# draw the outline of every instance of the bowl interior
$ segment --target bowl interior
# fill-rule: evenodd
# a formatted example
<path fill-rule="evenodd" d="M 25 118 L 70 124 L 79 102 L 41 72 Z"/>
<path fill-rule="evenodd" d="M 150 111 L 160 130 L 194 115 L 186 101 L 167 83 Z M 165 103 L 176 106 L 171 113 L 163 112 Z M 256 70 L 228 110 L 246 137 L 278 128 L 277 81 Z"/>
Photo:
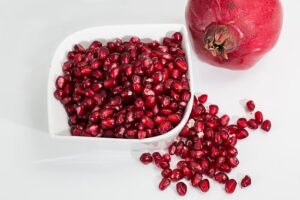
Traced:
<path fill-rule="evenodd" d="M 48 87 L 48 115 L 49 131 L 52 136 L 57 137 L 64 138 L 66 137 L 74 139 L 93 140 L 115 140 L 113 141 L 122 140 L 130 143 L 139 142 L 151 142 L 175 137 L 183 127 L 187 120 L 191 111 L 193 102 L 192 97 L 186 108 L 184 116 L 182 120 L 174 129 L 163 135 L 141 140 L 133 139 L 129 140 L 110 138 L 101 138 L 75 137 L 70 135 L 67 115 L 61 103 L 54 98 L 53 93 L 55 90 L 55 81 L 58 76 L 62 74 L 62 65 L 64 61 L 66 61 L 66 53 L 71 50 L 75 44 L 79 43 L 86 47 L 94 40 L 99 40 L 103 43 L 105 43 L 116 38 L 127 39 L 131 36 L 136 36 L 140 37 L 142 41 L 156 40 L 161 41 L 162 37 L 168 36 L 177 31 L 181 32 L 183 35 L 183 47 L 186 53 L 187 60 L 189 67 L 188 75 L 190 80 L 190 86 L 192 96 L 193 92 L 192 70 L 190 43 L 189 37 L 185 26 L 180 24 L 153 24 L 151 25 L 131 25 L 109 26 L 96 27 L 77 32 L 67 37 L 57 48 L 52 61 L 49 74 Z"/>

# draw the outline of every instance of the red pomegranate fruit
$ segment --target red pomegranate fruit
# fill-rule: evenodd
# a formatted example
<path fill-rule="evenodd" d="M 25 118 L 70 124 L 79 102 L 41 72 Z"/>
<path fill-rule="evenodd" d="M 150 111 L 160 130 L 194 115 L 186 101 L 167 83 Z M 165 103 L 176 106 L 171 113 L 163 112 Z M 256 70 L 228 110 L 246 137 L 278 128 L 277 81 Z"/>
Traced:
<path fill-rule="evenodd" d="M 281 4 L 279 0 L 254 0 L 250 1 L 246 0 L 189 0 L 186 10 L 186 22 L 192 36 L 194 47 L 199 58 L 208 63 L 214 65 L 234 70 L 241 70 L 249 68 L 257 62 L 269 51 L 273 48 L 277 41 L 281 31 L 283 14 Z"/>

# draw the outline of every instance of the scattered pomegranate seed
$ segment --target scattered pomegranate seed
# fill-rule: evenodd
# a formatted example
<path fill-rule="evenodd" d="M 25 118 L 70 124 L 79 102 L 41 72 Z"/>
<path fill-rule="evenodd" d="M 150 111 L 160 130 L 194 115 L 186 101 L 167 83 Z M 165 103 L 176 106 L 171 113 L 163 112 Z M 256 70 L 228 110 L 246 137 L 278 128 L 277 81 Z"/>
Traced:
<path fill-rule="evenodd" d="M 185 183 L 181 182 L 178 182 L 176 185 L 176 187 L 177 191 L 180 196 L 184 196 L 185 195 L 187 191 L 187 187 Z"/>
<path fill-rule="evenodd" d="M 247 174 L 241 181 L 241 186 L 244 187 L 249 187 L 247 186 L 251 185 L 251 179 Z"/>
<path fill-rule="evenodd" d="M 162 170 L 161 175 L 165 178 L 169 178 L 171 176 L 172 172 L 173 171 L 169 168 L 165 168 L 167 169 L 163 169 L 163 172 Z"/>
<path fill-rule="evenodd" d="M 200 190 L 203 192 L 207 192 L 208 191 L 210 187 L 210 183 L 209 183 L 208 179 L 204 179 L 200 181 L 199 186 Z"/>
<path fill-rule="evenodd" d="M 249 111 L 253 111 L 255 108 L 255 104 L 253 100 L 249 100 L 246 104 L 247 108 Z"/>
<path fill-rule="evenodd" d="M 109 42 L 105 46 L 99 41 L 94 41 L 86 48 L 79 44 L 74 45 L 73 50 L 67 52 L 66 60 L 62 66 L 62 74 L 58 76 L 55 82 L 56 89 L 52 95 L 63 104 L 69 117 L 70 133 L 77 136 L 112 137 L 134 139 L 142 139 L 159 135 L 166 133 L 179 124 L 191 96 L 187 74 L 188 67 L 184 52 L 182 48 L 182 36 L 180 32 L 176 32 L 170 37 L 165 37 L 161 44 L 157 41 L 143 42 L 139 37 L 132 37 L 127 41 L 123 41 L 118 38 Z M 162 164 L 164 168 L 167 165 Z"/>
<path fill-rule="evenodd" d="M 140 157 L 140 161 L 144 164 L 148 164 L 152 162 L 153 159 L 151 154 L 149 153 L 143 153 Z"/>
<path fill-rule="evenodd" d="M 170 184 L 171 183 L 170 179 L 166 178 L 163 178 L 160 183 L 159 185 L 159 189 L 161 190 L 165 190 Z"/>
<path fill-rule="evenodd" d="M 236 180 L 232 179 L 229 179 L 225 184 L 225 191 L 228 193 L 233 193 L 235 191 L 237 183 Z"/>
<path fill-rule="evenodd" d="M 207 94 L 203 94 L 198 97 L 198 101 L 202 104 L 206 103 L 207 99 L 208 99 L 208 95 Z"/>
<path fill-rule="evenodd" d="M 261 111 L 257 111 L 256 113 L 255 111 L 255 119 L 258 124 L 261 124 L 263 121 L 263 115 Z"/>
<path fill-rule="evenodd" d="M 267 132 L 271 129 L 271 121 L 270 120 L 267 120 L 263 121 L 261 125 L 261 129 Z"/>

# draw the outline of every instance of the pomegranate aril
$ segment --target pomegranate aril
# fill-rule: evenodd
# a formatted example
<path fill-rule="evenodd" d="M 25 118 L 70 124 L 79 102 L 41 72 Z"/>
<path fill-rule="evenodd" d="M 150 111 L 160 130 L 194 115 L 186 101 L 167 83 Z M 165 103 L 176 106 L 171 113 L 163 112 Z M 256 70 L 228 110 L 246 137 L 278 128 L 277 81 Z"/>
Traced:
<path fill-rule="evenodd" d="M 238 129 L 235 134 L 237 139 L 243 139 L 247 137 L 248 137 L 249 134 L 247 130 L 245 129 Z"/>
<path fill-rule="evenodd" d="M 198 97 L 198 101 L 202 104 L 206 103 L 207 99 L 208 99 L 208 95 L 207 94 L 203 94 Z"/>
<path fill-rule="evenodd" d="M 217 105 L 210 105 L 209 108 L 209 113 L 212 115 L 216 115 L 217 114 L 219 109 Z"/>
<path fill-rule="evenodd" d="M 171 183 L 171 182 L 169 178 L 163 178 L 160 183 L 159 185 L 159 189 L 161 190 L 165 190 Z"/>
<path fill-rule="evenodd" d="M 257 111 L 256 113 L 255 111 L 255 119 L 258 124 L 261 124 L 263 121 L 263 115 L 261 111 Z"/>
<path fill-rule="evenodd" d="M 88 126 L 86 131 L 91 135 L 95 137 L 96 135 L 97 137 L 99 133 L 100 135 L 100 129 L 98 125 L 90 125 L 89 128 Z"/>
<path fill-rule="evenodd" d="M 200 181 L 199 186 L 200 190 L 203 192 L 207 192 L 210 188 L 210 184 L 208 179 L 204 179 Z"/>
<path fill-rule="evenodd" d="M 162 156 L 162 159 L 167 162 L 170 162 L 171 161 L 171 157 L 170 154 L 166 153 Z"/>
<path fill-rule="evenodd" d="M 185 183 L 181 182 L 178 182 L 176 185 L 177 192 L 180 196 L 184 196 L 185 195 L 187 191 L 187 187 Z"/>
<path fill-rule="evenodd" d="M 59 76 L 56 80 L 56 87 L 59 89 L 63 89 L 65 85 L 67 82 L 63 76 Z"/>
<path fill-rule="evenodd" d="M 271 121 L 270 120 L 266 120 L 264 121 L 263 121 L 261 125 L 261 129 L 267 132 L 269 132 L 271 128 Z"/>
<path fill-rule="evenodd" d="M 56 91 L 55 89 L 54 96 L 57 100 L 62 100 L 64 96 L 65 95 L 63 91 L 59 89 L 57 89 Z"/>
<path fill-rule="evenodd" d="M 259 125 L 258 124 L 255 119 L 249 119 L 247 122 L 247 124 L 248 128 L 253 129 L 257 129 Z"/>
<path fill-rule="evenodd" d="M 179 169 L 174 169 L 172 172 L 171 176 L 170 177 L 172 181 L 177 181 L 183 178 L 183 174 L 181 170 Z"/>
<path fill-rule="evenodd" d="M 255 108 L 255 104 L 253 100 L 248 100 L 250 101 L 247 101 L 246 105 L 248 110 L 251 111 L 253 111 Z"/>
<path fill-rule="evenodd" d="M 166 121 L 162 123 L 161 123 L 158 128 L 159 133 L 165 133 L 172 129 L 172 125 L 170 121 Z"/>
<path fill-rule="evenodd" d="M 169 178 L 171 176 L 172 172 L 173 171 L 169 168 L 165 168 L 167 169 L 163 169 L 161 173 L 162 177 L 167 178 Z"/>
<path fill-rule="evenodd" d="M 233 168 L 238 166 L 239 162 L 239 160 L 235 157 L 229 157 L 228 160 L 228 164 Z"/>
<path fill-rule="evenodd" d="M 149 153 L 143 153 L 140 157 L 140 161 L 144 164 L 148 164 L 152 162 L 153 159 L 151 154 Z"/>
<path fill-rule="evenodd" d="M 247 174 L 241 181 L 241 187 L 249 187 L 247 186 L 251 185 L 251 179 Z"/>
<path fill-rule="evenodd" d="M 191 180 L 191 182 L 192 186 L 197 187 L 198 187 L 202 179 L 202 175 L 200 174 L 194 174 L 194 175 Z"/>
<path fill-rule="evenodd" d="M 225 191 L 228 193 L 233 193 L 235 190 L 237 183 L 234 179 L 230 179 L 226 182 L 225 187 Z"/>
<path fill-rule="evenodd" d="M 237 126 L 240 128 L 246 128 L 247 126 L 247 119 L 245 118 L 239 118 L 237 121 Z"/>
<path fill-rule="evenodd" d="M 214 177 L 215 180 L 220 183 L 224 183 L 228 180 L 228 176 L 224 173 L 223 172 L 219 172 L 215 174 Z"/>
<path fill-rule="evenodd" d="M 220 119 L 220 121 L 221 125 L 226 126 L 228 125 L 230 119 L 228 115 L 224 114 L 226 115 L 223 115 Z"/>
<path fill-rule="evenodd" d="M 181 42 L 182 40 L 182 34 L 179 32 L 175 32 L 172 36 L 173 40 L 175 40 L 177 42 Z"/>
<path fill-rule="evenodd" d="M 182 168 L 182 171 L 185 178 L 190 179 L 191 179 L 191 177 L 193 173 L 189 167 L 185 166 Z"/>

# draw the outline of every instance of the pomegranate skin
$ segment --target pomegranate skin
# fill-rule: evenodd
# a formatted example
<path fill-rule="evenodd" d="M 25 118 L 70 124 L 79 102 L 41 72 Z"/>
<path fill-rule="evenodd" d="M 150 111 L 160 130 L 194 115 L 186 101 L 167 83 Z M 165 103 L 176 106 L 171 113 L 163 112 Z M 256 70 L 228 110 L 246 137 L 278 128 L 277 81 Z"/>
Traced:
<path fill-rule="evenodd" d="M 201 60 L 213 65 L 234 70 L 241 70 L 248 69 L 256 63 L 269 51 L 273 48 L 277 41 L 281 32 L 283 13 L 281 4 L 279 0 L 254 0 L 250 1 L 246 0 L 189 0 L 186 9 L 186 20 L 188 28 L 191 34 L 196 53 Z M 217 41 L 220 42 L 213 46 L 213 51 L 211 46 L 207 46 L 209 35 L 216 36 L 216 33 L 222 33 L 221 35 L 229 38 L 226 46 L 219 45 L 225 40 Z M 222 51 L 220 52 L 220 46 Z"/>

